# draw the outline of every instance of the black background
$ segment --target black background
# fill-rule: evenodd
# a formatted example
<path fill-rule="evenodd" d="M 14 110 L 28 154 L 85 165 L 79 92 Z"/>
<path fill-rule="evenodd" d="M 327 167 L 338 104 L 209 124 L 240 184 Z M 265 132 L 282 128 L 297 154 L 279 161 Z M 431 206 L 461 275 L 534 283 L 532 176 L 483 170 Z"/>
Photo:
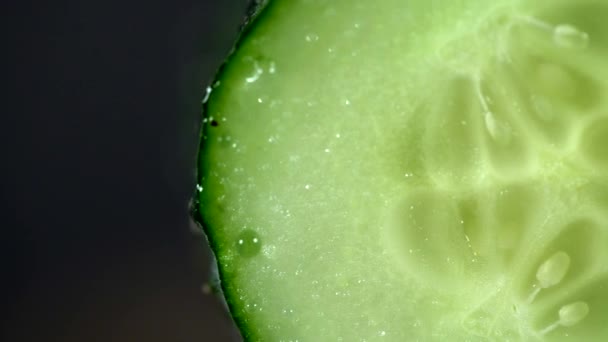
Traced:
<path fill-rule="evenodd" d="M 2 95 L 4 107 L 0 121 L 1 145 L 1 171 L 2 277 L 3 297 L 2 341 L 225 341 L 238 340 L 232 323 L 217 299 L 202 294 L 201 287 L 209 275 L 210 257 L 204 238 L 193 235 L 189 228 L 188 201 L 194 187 L 194 173 L 201 102 L 207 84 L 233 44 L 248 4 L 246 0 L 113 1 L 5 1 L 2 5 L 3 45 L 3 77 L 7 85 Z"/>

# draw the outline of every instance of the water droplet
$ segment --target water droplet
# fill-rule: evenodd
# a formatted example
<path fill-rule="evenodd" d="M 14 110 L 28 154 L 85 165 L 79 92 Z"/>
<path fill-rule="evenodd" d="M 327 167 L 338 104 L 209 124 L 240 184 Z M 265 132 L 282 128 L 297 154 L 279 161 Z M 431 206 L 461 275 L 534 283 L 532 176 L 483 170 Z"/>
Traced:
<path fill-rule="evenodd" d="M 245 57 L 244 61 L 250 64 L 251 70 L 248 75 L 245 79 L 246 83 L 254 83 L 259 80 L 264 73 L 275 74 L 277 70 L 276 63 L 272 60 L 266 57 L 262 56 L 254 57 L 249 56 Z"/>
<path fill-rule="evenodd" d="M 315 42 L 319 40 L 319 36 L 316 34 L 312 33 L 305 35 L 305 40 L 308 42 Z"/>
<path fill-rule="evenodd" d="M 245 81 L 248 83 L 253 83 L 257 81 L 263 73 L 263 69 L 259 66 L 257 62 L 254 62 L 254 69 L 253 73 L 249 76 L 245 78 Z"/>
<path fill-rule="evenodd" d="M 236 249 L 240 256 L 245 257 L 252 257 L 257 255 L 260 251 L 262 246 L 261 241 L 257 233 L 250 229 L 244 229 L 238 236 L 236 242 Z"/>
<path fill-rule="evenodd" d="M 212 88 L 211 87 L 207 87 L 206 90 L 205 95 L 202 101 L 203 104 L 207 102 L 212 92 Z"/>
<path fill-rule="evenodd" d="M 588 46 L 589 40 L 589 35 L 585 32 L 580 30 L 574 26 L 567 24 L 560 24 L 555 27 L 553 33 L 553 40 L 555 44 L 561 47 L 573 49 L 584 49 Z"/>

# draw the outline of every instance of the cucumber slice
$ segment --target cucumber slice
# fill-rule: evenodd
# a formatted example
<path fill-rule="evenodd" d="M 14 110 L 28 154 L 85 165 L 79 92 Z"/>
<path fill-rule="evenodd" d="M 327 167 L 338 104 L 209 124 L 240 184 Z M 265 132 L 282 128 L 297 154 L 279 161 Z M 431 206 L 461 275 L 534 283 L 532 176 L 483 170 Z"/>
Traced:
<path fill-rule="evenodd" d="M 232 314 L 247 341 L 608 341 L 608 58 L 608 2 L 604 0 L 486 1 L 414 1 L 272 0 L 242 35 L 237 48 L 219 73 L 205 104 L 199 164 L 199 182 L 195 210 L 217 257 L 223 291 Z"/>

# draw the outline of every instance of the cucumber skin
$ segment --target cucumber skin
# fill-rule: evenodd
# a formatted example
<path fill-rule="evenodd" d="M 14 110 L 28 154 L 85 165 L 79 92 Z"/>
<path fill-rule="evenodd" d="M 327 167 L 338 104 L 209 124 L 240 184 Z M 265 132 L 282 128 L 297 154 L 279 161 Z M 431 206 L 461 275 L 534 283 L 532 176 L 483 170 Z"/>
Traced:
<path fill-rule="evenodd" d="M 213 286 L 214 293 L 220 301 L 224 303 L 244 341 L 250 341 L 254 338 L 250 332 L 252 331 L 245 316 L 240 314 L 237 304 L 232 299 L 237 295 L 227 287 L 229 281 L 229 271 L 218 261 L 217 254 L 221 249 L 221 237 L 217 236 L 212 227 L 213 223 L 204 219 L 202 213 L 205 209 L 201 199 L 202 186 L 204 182 L 205 174 L 209 169 L 206 163 L 206 147 L 205 140 L 212 126 L 205 124 L 210 119 L 208 107 L 210 97 L 214 87 L 220 83 L 229 65 L 242 42 L 254 33 L 256 25 L 267 15 L 267 9 L 272 0 L 250 0 L 249 7 L 239 30 L 232 49 L 221 65 L 207 88 L 205 97 L 202 102 L 201 123 L 199 138 L 200 143 L 197 154 L 196 185 L 189 207 L 190 215 L 194 222 L 203 230 L 206 240 L 214 255 L 213 262 L 214 273 L 210 282 Z"/>

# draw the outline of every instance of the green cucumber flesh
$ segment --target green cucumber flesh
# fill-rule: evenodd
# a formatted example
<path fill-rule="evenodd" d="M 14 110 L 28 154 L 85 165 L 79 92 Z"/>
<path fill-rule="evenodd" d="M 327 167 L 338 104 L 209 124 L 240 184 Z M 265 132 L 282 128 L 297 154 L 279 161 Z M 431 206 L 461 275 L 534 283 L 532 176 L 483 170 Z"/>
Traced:
<path fill-rule="evenodd" d="M 219 73 L 206 102 L 201 141 L 196 208 L 218 262 L 223 291 L 232 314 L 247 341 L 608 341 L 608 20 L 608 0 L 483 1 L 414 1 L 271 0 L 241 37 L 236 49 Z"/>

